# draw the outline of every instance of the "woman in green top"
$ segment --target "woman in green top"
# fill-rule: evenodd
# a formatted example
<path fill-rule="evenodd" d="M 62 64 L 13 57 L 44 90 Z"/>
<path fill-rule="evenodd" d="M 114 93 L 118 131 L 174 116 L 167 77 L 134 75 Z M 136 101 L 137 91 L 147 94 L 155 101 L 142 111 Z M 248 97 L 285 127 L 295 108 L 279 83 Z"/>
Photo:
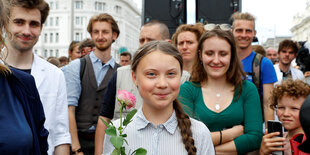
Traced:
<path fill-rule="evenodd" d="M 263 135 L 262 130 L 262 118 L 259 95 L 257 89 L 251 82 L 244 80 L 245 76 L 236 49 L 235 39 L 230 31 L 224 31 L 217 27 L 216 28 L 204 34 L 199 41 L 198 51 L 199 53 L 194 64 L 193 69 L 191 82 L 185 82 L 181 87 L 178 99 L 185 105 L 185 111 L 191 116 L 205 123 L 212 133 L 212 138 L 217 154 L 244 154 L 259 149 L 261 141 Z"/>

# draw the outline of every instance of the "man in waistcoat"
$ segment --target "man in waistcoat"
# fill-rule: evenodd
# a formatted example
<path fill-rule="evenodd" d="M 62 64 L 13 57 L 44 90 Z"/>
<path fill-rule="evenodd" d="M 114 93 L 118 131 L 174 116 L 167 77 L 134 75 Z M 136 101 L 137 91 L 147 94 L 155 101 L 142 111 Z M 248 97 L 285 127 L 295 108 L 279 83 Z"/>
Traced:
<path fill-rule="evenodd" d="M 92 17 L 89 22 L 87 29 L 91 36 L 91 37 L 95 44 L 95 50 L 91 52 L 83 58 L 72 61 L 70 64 L 63 68 L 65 74 L 67 85 L 67 89 L 69 109 L 69 122 L 72 141 L 71 149 L 73 153 L 77 154 L 81 153 L 94 155 L 94 139 L 95 131 L 104 93 L 108 83 L 113 74 L 117 69 L 118 65 L 112 57 L 111 54 L 111 45 L 117 38 L 120 32 L 116 22 L 110 14 L 103 13 Z"/>

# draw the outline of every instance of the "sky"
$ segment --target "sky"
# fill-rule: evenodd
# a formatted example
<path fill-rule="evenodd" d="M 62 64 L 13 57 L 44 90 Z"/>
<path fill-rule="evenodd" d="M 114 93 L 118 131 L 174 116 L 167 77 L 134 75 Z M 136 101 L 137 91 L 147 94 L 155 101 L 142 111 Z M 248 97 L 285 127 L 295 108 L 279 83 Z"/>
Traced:
<path fill-rule="evenodd" d="M 297 13 L 301 13 L 305 11 L 307 0 L 242 0 L 242 12 L 248 12 L 256 17 L 256 24 L 257 36 L 259 40 L 259 44 L 264 43 L 267 38 L 272 38 L 275 36 L 290 36 L 292 35 L 290 31 L 293 25 L 293 18 Z M 138 6 L 138 8 L 142 9 L 142 0 L 133 0 Z M 189 0 L 187 1 L 193 1 Z"/>

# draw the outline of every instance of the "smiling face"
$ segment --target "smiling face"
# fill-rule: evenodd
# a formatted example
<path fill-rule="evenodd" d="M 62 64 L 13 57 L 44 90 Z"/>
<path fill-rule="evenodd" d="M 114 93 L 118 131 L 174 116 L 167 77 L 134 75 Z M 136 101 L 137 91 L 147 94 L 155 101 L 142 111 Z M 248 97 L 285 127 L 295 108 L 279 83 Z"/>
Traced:
<path fill-rule="evenodd" d="M 201 60 L 203 64 L 205 70 L 207 74 L 208 78 L 212 78 L 214 79 L 226 77 L 226 74 L 229 68 L 231 59 L 231 47 L 229 43 L 225 40 L 215 36 L 210 38 L 209 38 L 204 41 L 202 47 L 201 56 Z"/>
<path fill-rule="evenodd" d="M 296 99 L 292 98 L 294 97 L 287 96 L 283 96 L 279 101 L 278 99 L 277 110 L 277 115 L 282 123 L 285 129 L 289 130 L 289 132 L 292 132 L 300 130 L 301 126 L 299 119 L 299 114 L 300 108 L 305 99 L 305 97 L 300 97 Z"/>
<path fill-rule="evenodd" d="M 32 51 L 33 46 L 35 45 L 38 40 L 41 33 L 42 28 L 41 21 L 41 14 L 39 10 L 37 9 L 28 9 L 20 7 L 12 7 L 10 11 L 11 14 L 10 19 L 8 26 L 8 30 L 11 34 L 7 40 L 10 47 L 15 49 L 16 50 L 21 52 L 28 51 Z"/>
<path fill-rule="evenodd" d="M 133 72 L 133 81 L 137 86 L 139 90 L 140 94 L 143 99 L 143 108 L 147 108 L 149 110 L 153 111 L 164 110 L 162 111 L 171 110 L 172 112 L 173 106 L 173 102 L 178 95 L 180 87 L 181 69 L 180 64 L 177 59 L 170 55 L 166 54 L 159 50 L 155 50 L 142 58 L 139 63 L 135 72 Z"/>
<path fill-rule="evenodd" d="M 182 57 L 185 63 L 189 61 L 194 61 L 196 54 L 197 54 L 198 42 L 196 35 L 193 32 L 187 31 L 180 33 L 177 38 L 177 47 L 179 51 L 182 55 Z"/>
<path fill-rule="evenodd" d="M 237 44 L 240 49 L 246 49 L 251 48 L 251 44 L 256 34 L 256 32 L 254 28 L 254 23 L 253 21 L 245 20 L 236 20 L 235 22 L 234 20 L 233 32 L 234 38 L 235 36 L 236 42 Z"/>
<path fill-rule="evenodd" d="M 116 40 L 117 36 L 117 33 L 112 31 L 112 26 L 109 22 L 101 21 L 97 21 L 93 23 L 92 28 L 91 37 L 95 44 L 96 48 L 100 50 L 100 51 L 104 51 L 110 48 L 114 40 Z"/>

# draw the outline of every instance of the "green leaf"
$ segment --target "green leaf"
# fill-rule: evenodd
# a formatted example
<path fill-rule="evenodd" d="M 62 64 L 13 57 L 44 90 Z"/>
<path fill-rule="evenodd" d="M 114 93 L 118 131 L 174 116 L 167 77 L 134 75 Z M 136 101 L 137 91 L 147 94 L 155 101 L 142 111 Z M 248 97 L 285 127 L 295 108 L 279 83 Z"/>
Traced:
<path fill-rule="evenodd" d="M 128 146 L 128 143 L 126 139 L 124 139 L 125 142 Z"/>
<path fill-rule="evenodd" d="M 120 149 L 122 147 L 124 138 L 120 136 L 112 136 L 110 140 L 113 145 L 116 149 Z"/>
<path fill-rule="evenodd" d="M 121 155 L 121 151 L 116 149 L 115 148 L 111 154 L 112 155 Z"/>
<path fill-rule="evenodd" d="M 109 126 L 111 127 L 108 127 L 105 131 L 106 134 L 112 136 L 117 136 L 116 128 L 113 126 Z"/>
<path fill-rule="evenodd" d="M 122 147 L 121 150 L 121 155 L 126 155 L 125 151 L 125 147 Z"/>
<path fill-rule="evenodd" d="M 138 149 L 134 151 L 135 155 L 146 155 L 147 154 L 147 150 L 143 148 L 138 148 Z"/>
<path fill-rule="evenodd" d="M 126 138 L 124 137 L 127 137 L 127 134 L 123 134 L 119 136 Z"/>
<path fill-rule="evenodd" d="M 131 121 L 131 120 L 136 113 L 137 111 L 137 109 L 134 109 L 128 113 L 123 123 L 124 126 L 127 126 Z"/>
<path fill-rule="evenodd" d="M 100 119 L 107 127 L 112 126 L 108 124 L 104 119 L 100 118 Z"/>

